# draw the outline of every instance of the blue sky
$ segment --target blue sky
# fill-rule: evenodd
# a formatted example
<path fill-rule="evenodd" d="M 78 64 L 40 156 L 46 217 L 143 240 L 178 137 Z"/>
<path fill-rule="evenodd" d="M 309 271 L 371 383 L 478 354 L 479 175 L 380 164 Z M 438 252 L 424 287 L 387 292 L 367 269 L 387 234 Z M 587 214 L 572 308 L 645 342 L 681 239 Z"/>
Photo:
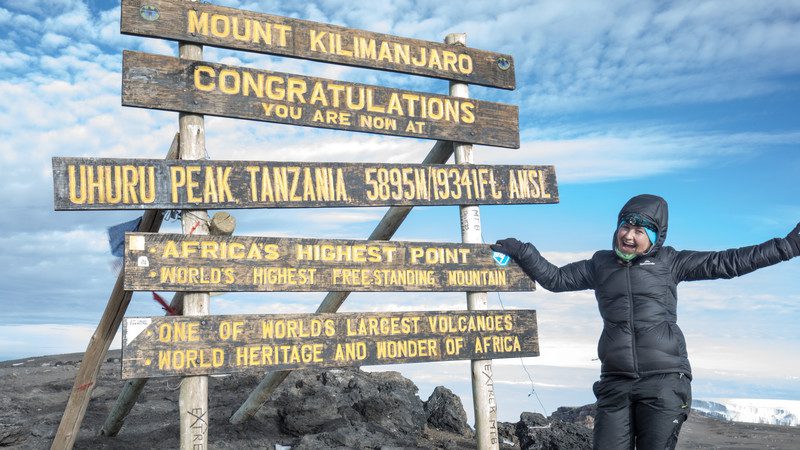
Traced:
<path fill-rule="evenodd" d="M 782 237 L 800 220 L 798 176 L 800 172 L 800 57 L 800 4 L 796 1 L 574 1 L 428 1 L 358 2 L 333 0 L 313 2 L 217 2 L 228 6 L 434 41 L 452 32 L 466 32 L 469 46 L 514 55 L 518 88 L 514 92 L 471 86 L 471 97 L 520 106 L 521 149 L 475 147 L 476 163 L 556 165 L 561 201 L 558 205 L 481 207 L 485 240 L 513 236 L 532 242 L 556 263 L 566 263 L 610 246 L 616 213 L 629 196 L 647 192 L 664 196 L 671 206 L 668 244 L 680 249 L 720 250 Z M 136 217 L 134 212 L 53 212 L 50 161 L 51 156 L 163 157 L 177 128 L 177 114 L 120 107 L 121 55 L 123 48 L 175 56 L 175 42 L 119 35 L 119 5 L 113 2 L 4 0 L 0 6 L 0 146 L 2 203 L 0 268 L 0 359 L 84 350 L 116 277 L 105 239 L 105 227 Z M 800 399 L 800 330 L 799 259 L 734 280 L 687 283 L 679 286 L 679 322 L 686 335 L 695 374 L 695 398 L 738 397 Z M 590 386 L 599 369 L 594 349 L 601 325 L 592 292 L 553 294 L 542 291 L 489 296 L 492 307 L 535 308 L 539 313 L 542 356 L 526 361 L 546 407 L 592 401 Z M 206 119 L 208 154 L 217 159 L 420 162 L 434 142 L 210 117 Z M 233 211 L 239 222 L 237 234 L 365 239 L 386 209 L 384 208 Z M 206 47 L 204 60 L 445 94 L 445 81 Z M 289 294 L 225 294 L 212 300 L 213 313 L 313 312 L 325 293 Z M 464 294 L 420 293 L 412 294 L 353 294 L 343 308 L 351 311 L 464 309 Z M 416 208 L 395 237 L 402 240 L 460 241 L 457 207 Z M 506 398 L 508 416 L 539 407 L 526 396 L 531 384 L 517 361 L 497 361 L 499 404 Z M 463 394 L 467 371 L 462 363 L 404 366 L 402 370 L 423 386 L 452 383 Z M 144 294 L 136 294 L 127 315 L 159 315 L 161 309 Z"/>

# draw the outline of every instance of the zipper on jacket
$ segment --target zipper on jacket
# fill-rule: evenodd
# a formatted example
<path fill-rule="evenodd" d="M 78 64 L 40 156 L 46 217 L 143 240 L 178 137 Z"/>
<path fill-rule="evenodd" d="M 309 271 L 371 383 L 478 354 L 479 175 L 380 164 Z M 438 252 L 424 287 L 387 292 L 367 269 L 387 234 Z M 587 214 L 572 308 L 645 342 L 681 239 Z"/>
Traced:
<path fill-rule="evenodd" d="M 627 262 L 626 267 L 627 290 L 629 303 L 629 319 L 631 334 L 632 353 L 634 374 L 637 378 L 639 377 L 638 368 L 638 363 L 636 351 L 636 339 L 634 321 L 634 307 L 630 274 L 630 270 L 631 264 Z"/>

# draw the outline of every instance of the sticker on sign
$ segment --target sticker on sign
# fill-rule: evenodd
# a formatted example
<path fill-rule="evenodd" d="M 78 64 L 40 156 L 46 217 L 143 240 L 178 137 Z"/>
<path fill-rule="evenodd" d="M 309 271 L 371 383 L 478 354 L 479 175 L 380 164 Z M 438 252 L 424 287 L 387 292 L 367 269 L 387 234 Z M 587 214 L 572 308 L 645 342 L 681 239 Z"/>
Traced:
<path fill-rule="evenodd" d="M 123 346 L 126 346 L 142 333 L 152 322 L 152 318 L 125 318 L 125 327 L 126 333 L 124 333 Z"/>
<path fill-rule="evenodd" d="M 494 251 L 492 256 L 496 263 L 500 266 L 507 266 L 511 258 L 507 255 L 499 252 Z"/>

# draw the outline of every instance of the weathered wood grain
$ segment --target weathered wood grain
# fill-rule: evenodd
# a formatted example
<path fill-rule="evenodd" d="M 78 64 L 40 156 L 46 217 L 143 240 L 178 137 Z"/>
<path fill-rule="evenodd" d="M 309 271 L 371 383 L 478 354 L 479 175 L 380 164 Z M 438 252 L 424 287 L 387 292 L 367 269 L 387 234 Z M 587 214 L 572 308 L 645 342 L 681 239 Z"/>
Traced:
<path fill-rule="evenodd" d="M 233 292 L 265 291 L 534 291 L 534 283 L 509 257 L 498 263 L 488 245 L 472 244 L 257 237 L 191 236 L 165 234 L 127 233 L 125 243 L 125 290 L 153 290 Z"/>
<path fill-rule="evenodd" d="M 199 450 L 207 448 L 208 440 L 209 411 L 208 406 L 208 376 L 190 376 L 181 380 L 178 399 L 180 450 Z M 200 160 L 206 157 L 204 116 L 191 112 L 180 112 L 178 116 L 180 138 L 180 160 Z M 181 211 L 181 229 L 184 234 L 209 235 L 209 217 L 207 211 L 202 209 L 187 209 Z M 187 316 L 196 316 L 210 314 L 210 296 L 208 292 L 198 292 L 184 293 L 182 315 Z M 191 43 L 179 42 L 179 56 L 184 59 L 197 61 L 202 59 L 202 46 Z"/>
<path fill-rule="evenodd" d="M 486 359 L 535 356 L 539 355 L 536 314 L 533 310 L 486 310 L 478 311 L 401 312 L 318 314 L 212 316 L 179 317 L 127 318 L 123 328 L 122 378 L 212 374 L 286 369 L 305 367 L 326 367 L 392 364 L 481 358 Z"/>
<path fill-rule="evenodd" d="M 460 167 L 451 165 L 294 162 L 149 160 L 141 159 L 68 158 L 54 157 L 52 161 L 55 210 L 212 208 L 217 209 L 380 206 L 482 205 L 556 203 L 559 199 L 554 166 L 501 166 L 479 165 Z"/>
<path fill-rule="evenodd" d="M 168 39 L 254 52 L 277 55 L 461 81 L 465 83 L 508 89 L 515 88 L 514 62 L 512 56 L 477 49 L 407 38 L 303 20 L 223 7 L 205 3 L 190 3 L 180 0 L 123 0 L 121 10 L 121 33 L 127 34 Z"/>
<path fill-rule="evenodd" d="M 511 105 L 311 77 L 128 51 L 124 51 L 123 59 L 122 105 L 254 120 L 295 125 L 429 139 L 438 139 L 519 149 L 519 130 L 518 107 Z"/>

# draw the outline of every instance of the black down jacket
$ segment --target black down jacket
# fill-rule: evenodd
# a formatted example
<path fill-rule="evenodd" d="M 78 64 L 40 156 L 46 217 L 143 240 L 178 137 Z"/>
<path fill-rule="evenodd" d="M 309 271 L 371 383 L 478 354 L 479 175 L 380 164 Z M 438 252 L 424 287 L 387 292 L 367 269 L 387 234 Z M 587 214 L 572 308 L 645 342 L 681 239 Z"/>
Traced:
<path fill-rule="evenodd" d="M 736 277 L 796 256 L 792 247 L 786 239 L 777 238 L 758 245 L 716 252 L 682 251 L 663 245 L 667 234 L 668 210 L 666 200 L 654 195 L 640 195 L 631 199 L 621 210 L 617 223 L 625 213 L 638 213 L 658 226 L 658 239 L 646 254 L 625 263 L 612 250 L 596 252 L 591 259 L 575 262 L 559 268 L 545 260 L 533 245 L 526 243 L 516 259 L 525 272 L 549 291 L 557 292 L 594 289 L 604 327 L 598 343 L 598 355 L 602 363 L 602 374 L 638 377 L 661 373 L 679 372 L 692 376 L 684 337 L 676 322 L 677 298 L 676 287 L 679 282 Z"/>

